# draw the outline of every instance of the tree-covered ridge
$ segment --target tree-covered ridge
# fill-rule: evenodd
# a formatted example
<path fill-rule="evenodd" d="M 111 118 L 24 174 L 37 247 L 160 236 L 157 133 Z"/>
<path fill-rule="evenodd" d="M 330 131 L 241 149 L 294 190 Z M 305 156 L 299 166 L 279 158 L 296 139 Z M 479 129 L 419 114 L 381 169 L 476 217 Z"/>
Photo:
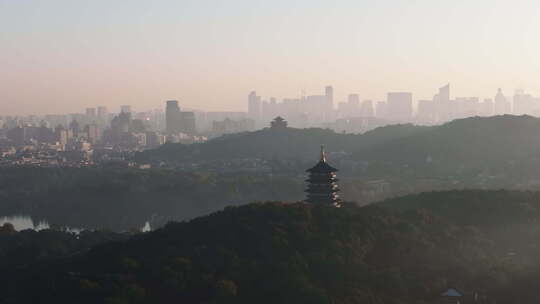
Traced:
<path fill-rule="evenodd" d="M 93 247 L 99 244 L 116 241 L 125 240 L 129 238 L 131 234 L 122 234 L 106 231 L 83 231 L 77 234 L 59 230 L 48 229 L 37 232 L 33 230 L 15 231 L 11 224 L 7 223 L 0 227 L 0 268 L 11 267 L 19 268 L 43 262 L 65 258 L 84 253 Z"/>
<path fill-rule="evenodd" d="M 264 130 L 227 136 L 204 143 L 189 146 L 175 145 L 166 145 L 159 149 L 144 152 L 136 157 L 142 164 L 147 162 L 190 170 L 206 169 L 218 171 L 223 170 L 251 170 L 257 172 L 285 175 L 293 177 L 312 165 L 321 144 L 326 145 L 331 163 L 340 170 L 341 180 L 383 181 L 389 184 L 387 197 L 426 191 L 472 188 L 487 189 L 521 189 L 540 190 L 540 140 L 535 140 L 540 132 L 540 119 L 529 116 L 505 116 L 475 117 L 457 120 L 439 126 L 425 127 L 409 125 L 398 125 L 379 128 L 364 134 L 338 134 L 329 130 L 309 129 Z M 364 202 L 362 197 L 350 196 L 352 200 Z M 191 164 L 196 164 L 195 169 L 191 168 Z"/>
<path fill-rule="evenodd" d="M 430 128 L 405 124 L 379 128 L 361 135 L 357 134 L 340 134 L 328 129 L 320 129 L 316 128 L 304 129 L 289 128 L 282 130 L 265 129 L 253 132 L 248 132 L 223 136 L 206 142 L 192 145 L 172 144 L 167 144 L 157 149 L 140 153 L 136 159 L 142 162 L 147 161 L 199 161 L 237 159 L 247 158 L 274 159 L 317 160 L 320 145 L 331 147 L 332 151 L 343 151 L 352 152 L 422 132 Z"/>
<path fill-rule="evenodd" d="M 490 117 L 476 117 L 457 120 L 432 128 L 427 131 L 389 141 L 362 151 L 358 151 L 356 157 L 363 159 L 383 160 L 404 163 L 424 162 L 428 156 L 435 160 L 451 163 L 458 163 L 475 165 L 482 164 L 496 164 L 500 162 L 521 161 L 540 156 L 540 141 L 538 140 L 540 132 L 540 119 L 530 116 L 517 116 L 505 115 Z"/>
<path fill-rule="evenodd" d="M 178 161 L 204 161 L 220 159 L 255 158 L 270 159 L 290 159 L 311 160 L 317 157 L 318 146 L 324 144 L 332 151 L 341 151 L 354 154 L 355 159 L 370 161 L 392 161 L 404 163 L 423 161 L 428 157 L 438 160 L 457 162 L 516 160 L 536 155 L 540 149 L 540 141 L 532 140 L 540 135 L 540 119 L 529 116 L 517 116 L 505 115 L 489 117 L 474 117 L 456 120 L 439 126 L 425 127 L 407 124 L 382 127 L 362 134 L 340 134 L 327 129 L 298 129 L 290 128 L 283 130 L 264 129 L 259 131 L 228 135 L 203 143 L 193 145 L 167 144 L 158 149 L 144 152 L 138 155 L 137 159 L 141 161 L 173 160 Z M 475 149 L 470 149 L 474 145 Z"/>
<path fill-rule="evenodd" d="M 16 270 L 5 268 L 2 285 L 8 291 L 0 293 L 0 302 L 9 300 L 21 303 L 314 303 L 433 303 L 445 288 L 459 288 L 469 295 L 475 292 L 499 303 L 536 303 L 535 291 L 530 282 L 540 278 L 540 208 L 539 193 L 471 190 L 429 193 L 392 200 L 362 208 L 347 204 L 342 208 L 296 204 L 271 203 L 229 207 L 222 211 L 187 222 L 168 224 L 165 228 L 124 241 L 101 244 L 85 254 L 49 265 Z M 41 281 L 33 281 L 38 272 Z"/>

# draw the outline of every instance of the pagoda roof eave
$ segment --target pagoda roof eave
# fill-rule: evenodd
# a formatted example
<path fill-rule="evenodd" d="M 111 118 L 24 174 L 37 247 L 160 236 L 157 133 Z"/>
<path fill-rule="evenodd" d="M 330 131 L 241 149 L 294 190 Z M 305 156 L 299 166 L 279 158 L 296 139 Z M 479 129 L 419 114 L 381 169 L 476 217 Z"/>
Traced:
<path fill-rule="evenodd" d="M 318 172 L 325 173 L 334 172 L 338 172 L 339 170 L 331 166 L 327 163 L 325 161 L 321 161 L 318 163 L 313 167 L 305 171 L 308 172 L 313 172 L 317 173 Z"/>

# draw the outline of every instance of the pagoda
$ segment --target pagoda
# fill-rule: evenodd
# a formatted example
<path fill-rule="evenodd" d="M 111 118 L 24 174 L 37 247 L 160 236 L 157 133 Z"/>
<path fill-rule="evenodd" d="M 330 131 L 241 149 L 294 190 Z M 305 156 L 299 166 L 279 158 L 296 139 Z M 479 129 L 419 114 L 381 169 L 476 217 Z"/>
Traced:
<path fill-rule="evenodd" d="M 312 168 L 307 170 L 309 177 L 306 181 L 308 184 L 306 191 L 307 195 L 306 202 L 308 203 L 329 205 L 337 207 L 340 207 L 340 202 L 338 194 L 339 190 L 337 183 L 336 173 L 339 169 L 334 168 L 327 163 L 324 146 L 321 146 L 321 150 L 320 161 Z"/>
<path fill-rule="evenodd" d="M 272 121 L 271 122 L 271 129 L 286 129 L 288 125 L 288 124 L 286 120 L 280 116 L 278 116 Z"/>

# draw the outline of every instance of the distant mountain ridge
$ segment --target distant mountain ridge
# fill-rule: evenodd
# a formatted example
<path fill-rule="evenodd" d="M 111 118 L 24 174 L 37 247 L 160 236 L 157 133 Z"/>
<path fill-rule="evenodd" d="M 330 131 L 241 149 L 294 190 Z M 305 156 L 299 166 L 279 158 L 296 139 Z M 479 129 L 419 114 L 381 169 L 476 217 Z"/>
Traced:
<path fill-rule="evenodd" d="M 476 117 L 456 120 L 440 126 L 432 127 L 424 132 L 420 132 L 392 140 L 357 152 L 356 158 L 409 162 L 407 161 L 424 160 L 429 156 L 435 159 L 466 162 L 514 160 L 540 155 L 540 119 L 530 116 L 515 116 L 506 115 L 490 117 Z"/>
<path fill-rule="evenodd" d="M 529 116 L 517 116 L 505 115 L 489 117 L 474 117 L 456 120 L 439 126 L 417 126 L 409 124 L 386 126 L 361 134 L 339 134 L 327 129 L 299 129 L 273 130 L 269 128 L 257 131 L 224 136 L 204 143 L 192 145 L 167 144 L 157 149 L 144 152 L 136 156 L 140 161 L 149 160 L 188 161 L 226 159 L 251 158 L 271 159 L 275 158 L 307 160 L 316 159 L 319 145 L 324 144 L 331 151 L 352 153 L 354 159 L 370 161 L 391 161 L 398 162 L 423 161 L 428 157 L 448 161 L 499 161 L 505 159 L 509 160 L 532 156 L 540 153 L 540 119 Z"/>
<path fill-rule="evenodd" d="M 289 128 L 282 130 L 275 130 L 268 128 L 253 132 L 248 132 L 222 136 L 204 143 L 190 145 L 174 144 L 166 144 L 157 149 L 143 152 L 137 155 L 137 159 L 141 161 L 156 160 L 176 161 L 219 160 L 248 158 L 313 160 L 318 158 L 319 145 L 326 145 L 330 151 L 339 151 L 350 152 L 378 145 L 383 143 L 410 136 L 428 129 L 428 127 L 414 126 L 410 124 L 396 125 L 378 128 L 364 134 L 340 134 L 328 129 L 313 128 L 309 129 L 301 129 Z"/>

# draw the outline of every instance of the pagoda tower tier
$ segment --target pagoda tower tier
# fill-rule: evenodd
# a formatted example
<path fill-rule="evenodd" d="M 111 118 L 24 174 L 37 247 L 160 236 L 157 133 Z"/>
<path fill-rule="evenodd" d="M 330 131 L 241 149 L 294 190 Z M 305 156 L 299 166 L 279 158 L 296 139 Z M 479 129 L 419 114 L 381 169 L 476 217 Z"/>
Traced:
<path fill-rule="evenodd" d="M 321 154 L 320 161 L 312 168 L 307 170 L 309 176 L 306 181 L 308 184 L 306 191 L 307 195 L 306 202 L 316 204 L 321 204 L 339 207 L 340 203 L 339 195 L 337 194 L 340 190 L 337 184 L 338 180 L 336 176 L 337 169 L 331 166 L 327 162 L 324 147 L 321 147 Z"/>

